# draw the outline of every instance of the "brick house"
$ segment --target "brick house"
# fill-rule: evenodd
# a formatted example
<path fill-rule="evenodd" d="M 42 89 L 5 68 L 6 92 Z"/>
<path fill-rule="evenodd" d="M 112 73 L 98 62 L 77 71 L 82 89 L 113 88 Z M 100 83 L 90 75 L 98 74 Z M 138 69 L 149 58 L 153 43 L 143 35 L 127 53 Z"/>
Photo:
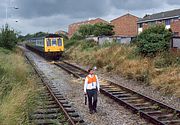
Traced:
<path fill-rule="evenodd" d="M 68 36 L 70 39 L 77 30 L 78 30 L 81 25 L 88 24 L 94 24 L 102 22 L 103 23 L 108 23 L 108 22 L 100 18 L 96 18 L 96 19 L 89 20 L 75 23 L 69 25 L 68 28 Z"/>
<path fill-rule="evenodd" d="M 115 26 L 114 27 L 115 36 L 120 36 L 133 37 L 137 35 L 138 34 L 137 27 L 137 22 L 139 18 L 135 16 L 128 13 L 129 14 L 126 14 L 115 19 L 111 20 L 111 25 Z"/>
<path fill-rule="evenodd" d="M 149 26 L 157 24 L 161 24 L 161 23 L 165 24 L 165 25 L 168 30 L 170 27 L 175 36 L 180 36 L 180 9 L 176 9 L 174 10 L 169 11 L 153 14 L 151 15 L 147 15 L 143 18 L 138 20 L 137 25 L 138 23 L 138 33 L 142 32 L 143 30 L 148 28 Z"/>

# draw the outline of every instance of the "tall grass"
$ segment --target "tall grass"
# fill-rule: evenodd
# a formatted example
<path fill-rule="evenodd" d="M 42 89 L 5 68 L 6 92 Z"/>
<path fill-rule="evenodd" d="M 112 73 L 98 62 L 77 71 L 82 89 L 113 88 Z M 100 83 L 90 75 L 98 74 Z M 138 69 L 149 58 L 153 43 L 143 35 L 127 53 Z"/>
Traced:
<path fill-rule="evenodd" d="M 32 75 L 32 71 L 30 67 L 26 64 L 24 59 L 22 55 L 20 53 L 10 52 L 9 50 L 7 55 L 7 50 L 0 48 L 0 76 L 0 124 L 5 125 L 28 124 L 28 112 L 33 109 L 36 95 L 38 92 L 35 83 L 36 83 L 35 76 Z"/>
<path fill-rule="evenodd" d="M 68 56 L 68 59 L 71 60 L 76 61 L 78 64 L 87 65 L 91 67 L 95 65 L 105 71 L 110 72 L 110 71 L 121 75 L 127 77 L 125 78 L 133 79 L 139 81 L 148 85 L 152 85 L 153 86 L 161 91 L 166 94 L 173 94 L 177 96 L 178 97 L 180 97 L 180 93 L 179 95 L 180 89 L 180 57 L 178 54 L 168 53 L 169 52 L 164 53 L 160 53 L 157 57 L 153 58 L 146 58 L 142 57 L 136 53 L 136 46 L 126 45 L 112 44 L 104 46 L 98 47 L 90 47 L 82 50 L 81 45 L 82 44 L 75 46 L 71 48 L 66 52 L 66 56 Z M 86 50 L 90 50 L 91 51 L 86 51 Z"/>

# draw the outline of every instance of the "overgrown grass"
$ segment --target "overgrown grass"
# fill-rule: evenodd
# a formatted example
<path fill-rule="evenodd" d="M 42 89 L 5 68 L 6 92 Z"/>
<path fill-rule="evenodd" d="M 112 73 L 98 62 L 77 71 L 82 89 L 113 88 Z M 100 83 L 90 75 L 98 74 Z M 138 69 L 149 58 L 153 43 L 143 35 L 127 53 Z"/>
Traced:
<path fill-rule="evenodd" d="M 88 44 L 84 42 L 72 47 L 66 51 L 66 53 L 67 59 L 75 61 L 79 64 L 86 65 L 89 67 L 95 66 L 95 65 L 105 71 L 110 72 L 110 71 L 124 76 L 127 78 L 132 79 L 139 81 L 148 85 L 151 85 L 160 90 L 164 93 L 167 94 L 173 94 L 177 96 L 178 97 L 180 97 L 180 58 L 179 54 L 170 53 L 168 52 L 164 53 L 160 53 L 157 57 L 153 58 L 148 58 L 142 57 L 136 53 L 136 46 L 134 45 L 121 45 L 112 43 L 112 44 L 101 46 L 88 46 Z M 86 49 L 82 48 L 83 44 L 87 44 Z"/>
<path fill-rule="evenodd" d="M 0 124 L 5 125 L 7 125 L 28 124 L 28 113 L 34 108 L 38 91 L 35 84 L 36 83 L 35 76 L 33 75 L 31 67 L 27 64 L 26 64 L 24 59 L 20 51 L 13 52 L 0 48 Z"/>

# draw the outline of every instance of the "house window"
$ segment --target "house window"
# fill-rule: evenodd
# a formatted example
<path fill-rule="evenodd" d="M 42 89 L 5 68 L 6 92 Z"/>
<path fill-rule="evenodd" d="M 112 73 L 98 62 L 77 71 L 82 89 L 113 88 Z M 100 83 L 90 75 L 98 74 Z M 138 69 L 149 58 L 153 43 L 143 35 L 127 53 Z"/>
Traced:
<path fill-rule="evenodd" d="M 153 26 L 151 25 L 155 25 L 155 21 L 150 21 L 152 22 L 148 22 L 148 25 Z"/>
<path fill-rule="evenodd" d="M 142 28 L 142 23 L 139 23 L 138 26 L 140 28 Z"/>
<path fill-rule="evenodd" d="M 170 25 L 170 21 L 171 23 L 170 19 L 166 19 L 168 20 L 165 20 L 165 25 Z"/>
<path fill-rule="evenodd" d="M 173 36 L 179 36 L 179 32 L 173 32 Z"/>

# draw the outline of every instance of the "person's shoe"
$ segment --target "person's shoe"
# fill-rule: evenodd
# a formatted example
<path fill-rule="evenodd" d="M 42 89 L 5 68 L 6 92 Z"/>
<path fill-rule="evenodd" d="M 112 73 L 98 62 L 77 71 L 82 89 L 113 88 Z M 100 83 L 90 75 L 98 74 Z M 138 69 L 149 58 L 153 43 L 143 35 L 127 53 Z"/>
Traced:
<path fill-rule="evenodd" d="M 89 111 L 90 114 L 93 114 L 93 111 Z"/>
<path fill-rule="evenodd" d="M 97 111 L 98 110 L 94 109 L 94 112 L 97 113 Z"/>

